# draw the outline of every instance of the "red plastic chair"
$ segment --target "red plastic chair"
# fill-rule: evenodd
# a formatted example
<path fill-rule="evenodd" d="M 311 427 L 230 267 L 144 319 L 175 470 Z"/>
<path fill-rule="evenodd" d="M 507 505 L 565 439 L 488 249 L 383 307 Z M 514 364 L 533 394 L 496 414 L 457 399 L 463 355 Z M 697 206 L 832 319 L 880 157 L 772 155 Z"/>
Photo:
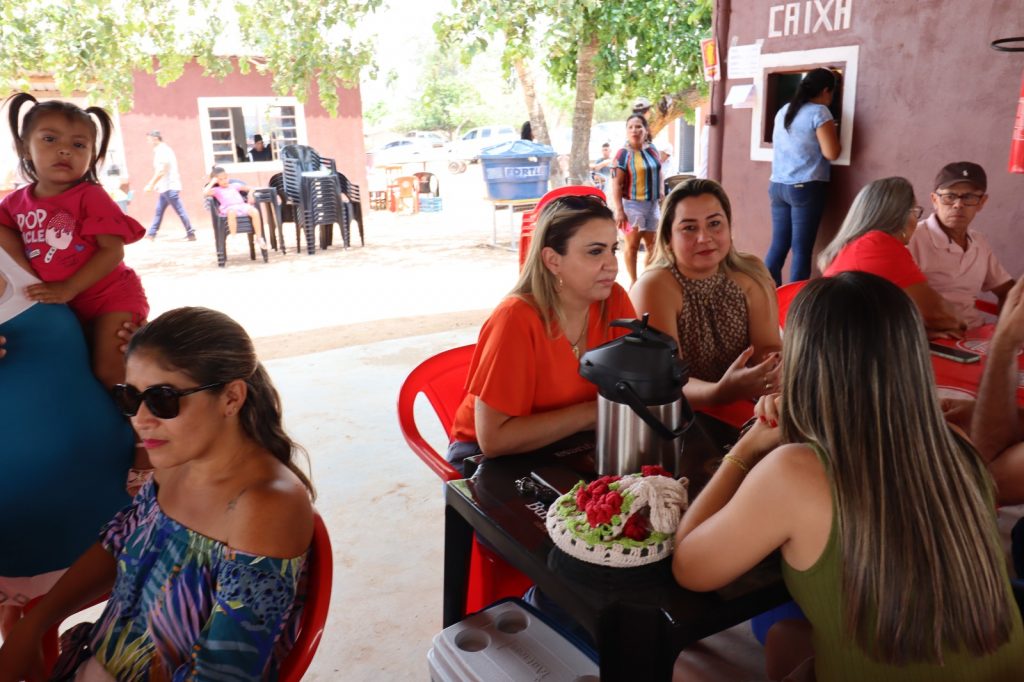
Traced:
<path fill-rule="evenodd" d="M 313 538 L 308 568 L 306 602 L 300 617 L 299 632 L 293 647 L 281 665 L 279 672 L 279 682 L 299 682 L 311 663 L 322 639 L 330 604 L 333 579 L 333 554 L 330 538 L 325 524 L 319 513 L 315 513 Z"/>
<path fill-rule="evenodd" d="M 522 220 L 519 248 L 519 266 L 520 272 L 525 264 L 537 218 L 546 204 L 555 199 L 566 195 L 581 196 L 597 196 L 606 201 L 606 194 L 601 190 L 592 186 L 564 186 L 550 191 L 541 198 L 535 208 L 528 212 L 524 213 Z"/>
<path fill-rule="evenodd" d="M 281 665 L 279 672 L 279 682 L 299 682 L 312 661 L 322 638 L 328 613 L 332 589 L 333 569 L 333 555 L 329 535 L 320 513 L 315 513 L 313 538 L 308 570 L 306 603 L 300 617 L 299 632 L 293 647 Z M 59 656 L 58 635 L 59 624 L 44 633 L 43 646 L 44 667 L 48 676 Z M 39 597 L 26 604 L 25 612 L 31 610 L 43 597 Z M 103 603 L 109 596 L 104 596 L 86 606 L 81 610 Z"/>
<path fill-rule="evenodd" d="M 793 300 L 806 284 L 810 280 L 803 280 L 783 285 L 777 288 L 777 295 L 779 322 L 780 329 L 784 327 L 788 309 Z"/>
<path fill-rule="evenodd" d="M 397 406 L 400 427 L 407 444 L 428 467 L 445 482 L 464 477 L 423 438 L 415 422 L 414 406 L 417 395 L 421 393 L 427 397 L 446 433 L 450 434 L 456 411 L 466 395 L 465 385 L 475 345 L 468 345 L 444 351 L 424 361 L 411 372 L 400 389 Z M 465 613 L 473 613 L 502 598 L 520 596 L 533 584 L 526 576 L 509 565 L 491 550 L 479 544 L 474 534 L 471 554 Z"/>

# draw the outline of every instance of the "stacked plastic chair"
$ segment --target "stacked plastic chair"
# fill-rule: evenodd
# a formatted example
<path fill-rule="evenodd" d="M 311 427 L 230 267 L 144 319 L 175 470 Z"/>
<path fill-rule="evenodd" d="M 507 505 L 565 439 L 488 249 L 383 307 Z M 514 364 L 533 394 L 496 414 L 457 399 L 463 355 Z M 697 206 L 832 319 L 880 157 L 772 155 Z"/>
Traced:
<path fill-rule="evenodd" d="M 365 246 L 363 220 L 363 214 L 360 189 L 359 185 L 352 183 L 343 173 L 338 173 L 341 184 L 341 191 L 349 200 L 345 205 L 347 217 L 350 221 L 355 220 L 357 224 L 360 238 L 361 246 Z M 347 231 L 347 227 L 342 228 Z"/>
<path fill-rule="evenodd" d="M 334 160 L 322 157 L 310 147 L 303 145 L 288 145 L 281 149 L 280 156 L 283 166 L 283 182 L 285 194 L 294 206 L 297 231 L 305 234 L 307 251 L 311 256 L 315 252 L 317 227 L 319 227 L 321 248 L 326 248 L 330 240 L 330 234 L 334 224 L 343 222 L 343 209 L 341 205 L 341 188 Z M 348 238 L 343 234 L 345 246 L 349 247 Z"/>

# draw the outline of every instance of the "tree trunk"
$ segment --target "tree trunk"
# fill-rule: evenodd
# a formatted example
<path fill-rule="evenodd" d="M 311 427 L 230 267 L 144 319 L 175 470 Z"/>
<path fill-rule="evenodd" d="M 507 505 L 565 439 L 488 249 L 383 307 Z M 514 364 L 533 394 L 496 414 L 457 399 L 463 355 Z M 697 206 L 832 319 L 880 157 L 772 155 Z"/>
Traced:
<path fill-rule="evenodd" d="M 514 66 L 522 88 L 531 124 L 534 140 L 539 143 L 551 145 L 550 137 L 546 123 L 546 119 L 542 105 L 536 93 L 535 83 L 531 68 L 522 58 L 515 60 Z M 560 171 L 560 164 L 557 156 L 552 158 L 549 175 L 549 181 L 552 187 L 563 186 L 563 177 Z"/>
<path fill-rule="evenodd" d="M 678 118 L 684 115 L 687 111 L 691 111 L 702 103 L 702 98 L 699 91 L 694 88 L 683 91 L 671 96 L 667 95 L 659 99 L 648 115 L 648 120 L 651 137 L 656 137 L 661 130 Z"/>
<path fill-rule="evenodd" d="M 594 61 L 599 45 L 596 35 L 581 37 L 578 50 L 577 65 L 576 99 L 573 120 L 573 137 L 570 157 L 569 182 L 576 185 L 590 184 L 589 160 L 589 145 L 595 98 L 595 70 Z"/>

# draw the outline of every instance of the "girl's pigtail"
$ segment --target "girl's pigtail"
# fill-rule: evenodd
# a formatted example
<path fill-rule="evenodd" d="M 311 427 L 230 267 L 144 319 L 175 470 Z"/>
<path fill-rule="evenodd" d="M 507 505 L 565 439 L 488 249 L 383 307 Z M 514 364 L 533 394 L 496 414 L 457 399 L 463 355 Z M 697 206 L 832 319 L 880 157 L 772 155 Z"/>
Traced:
<path fill-rule="evenodd" d="M 113 127 L 112 119 L 107 111 L 101 107 L 91 106 L 84 111 L 88 114 L 91 114 L 99 123 L 100 128 L 97 141 L 95 155 L 86 175 L 87 180 L 94 183 L 99 183 L 99 178 L 97 168 L 104 160 L 108 149 Z"/>
<path fill-rule="evenodd" d="M 19 167 L 22 173 L 27 179 L 36 180 L 34 165 L 28 158 L 28 150 L 26 142 L 21 137 L 20 113 L 23 106 L 27 103 L 38 104 L 36 98 L 28 93 L 17 93 L 7 98 L 5 103 L 8 107 L 8 121 L 17 154 L 19 158 Z"/>

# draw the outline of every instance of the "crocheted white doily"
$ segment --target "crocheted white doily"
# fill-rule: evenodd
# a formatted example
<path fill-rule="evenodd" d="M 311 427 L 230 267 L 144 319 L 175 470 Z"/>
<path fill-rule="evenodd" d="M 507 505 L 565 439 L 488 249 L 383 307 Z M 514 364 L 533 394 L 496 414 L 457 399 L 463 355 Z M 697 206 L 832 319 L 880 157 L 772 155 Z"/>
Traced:
<path fill-rule="evenodd" d="M 628 567 L 649 564 L 667 557 L 673 550 L 673 536 L 688 502 L 686 477 L 678 480 L 662 475 L 631 474 L 620 478 L 604 477 L 590 484 L 582 481 L 552 504 L 547 513 L 546 527 L 554 543 L 564 552 L 582 561 L 611 567 Z"/>

